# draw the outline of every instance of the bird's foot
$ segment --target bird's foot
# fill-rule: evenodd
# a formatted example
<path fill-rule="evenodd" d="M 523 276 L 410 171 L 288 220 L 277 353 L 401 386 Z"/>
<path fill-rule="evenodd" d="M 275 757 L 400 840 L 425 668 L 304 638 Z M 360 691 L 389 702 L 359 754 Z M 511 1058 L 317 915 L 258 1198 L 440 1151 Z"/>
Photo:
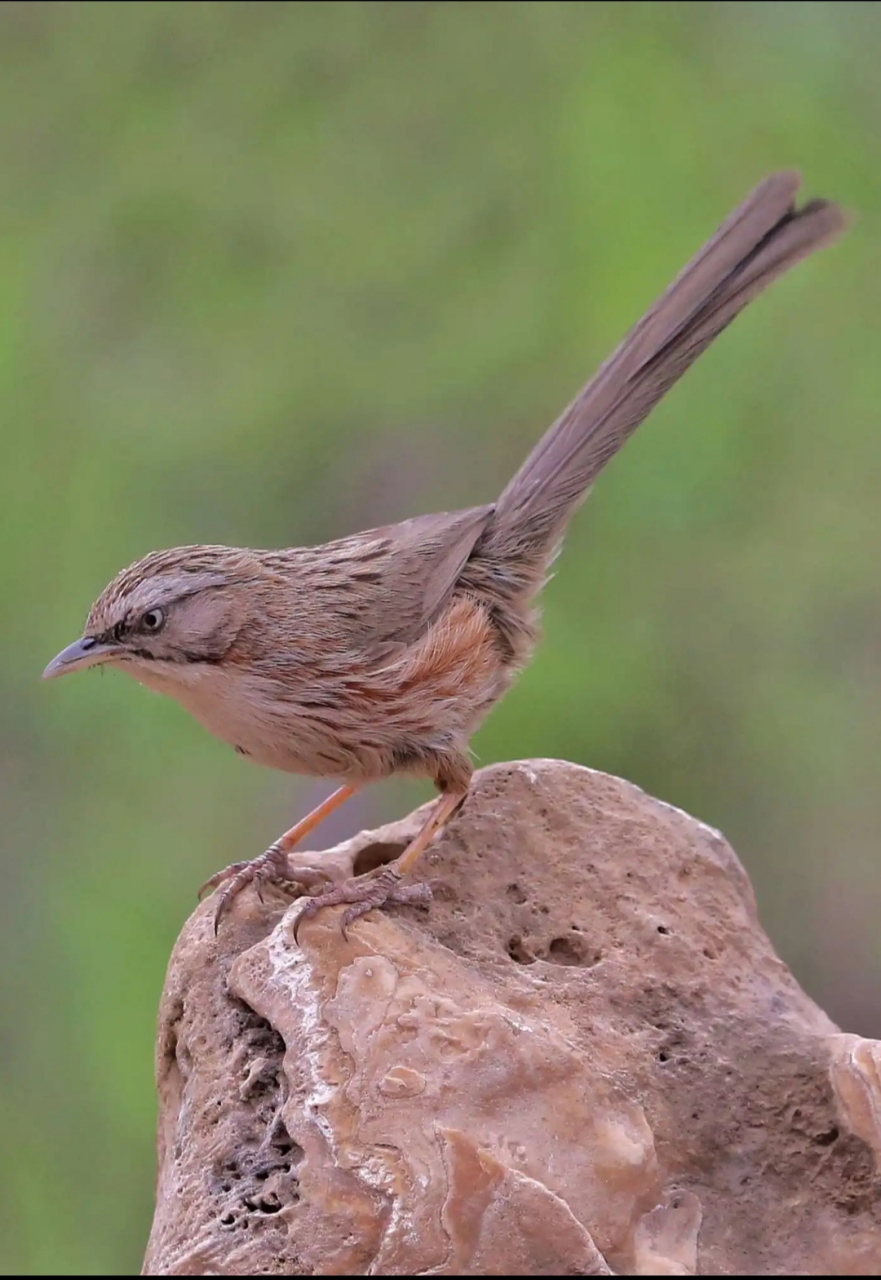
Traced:
<path fill-rule="evenodd" d="M 217 933 L 220 922 L 233 900 L 247 884 L 253 883 L 262 903 L 264 886 L 271 883 L 296 885 L 303 892 L 309 892 L 331 879 L 329 874 L 320 870 L 304 867 L 293 869 L 289 866 L 287 854 L 274 844 L 262 854 L 251 860 L 235 862 L 210 877 L 199 889 L 199 899 L 210 889 L 220 889 L 214 917 L 214 932 Z"/>
<path fill-rule="evenodd" d="M 374 908 L 378 908 L 390 903 L 427 903 L 431 901 L 432 895 L 430 887 L 424 883 L 402 884 L 402 875 L 393 862 L 377 874 L 365 874 L 332 886 L 306 903 L 297 914 L 293 923 L 293 938 L 298 942 L 298 932 L 304 921 L 314 918 L 324 908 L 348 903 L 348 909 L 342 914 L 339 924 L 344 939 L 348 942 L 348 927 L 355 920 Z"/>

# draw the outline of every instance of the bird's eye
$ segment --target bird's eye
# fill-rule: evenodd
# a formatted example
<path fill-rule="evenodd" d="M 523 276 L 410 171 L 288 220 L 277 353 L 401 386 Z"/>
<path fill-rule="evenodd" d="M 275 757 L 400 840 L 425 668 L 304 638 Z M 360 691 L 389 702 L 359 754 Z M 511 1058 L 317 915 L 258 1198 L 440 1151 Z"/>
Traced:
<path fill-rule="evenodd" d="M 144 632 L 155 634 L 161 630 L 165 621 L 165 615 L 162 609 L 154 608 L 149 610 L 142 616 L 140 626 Z"/>

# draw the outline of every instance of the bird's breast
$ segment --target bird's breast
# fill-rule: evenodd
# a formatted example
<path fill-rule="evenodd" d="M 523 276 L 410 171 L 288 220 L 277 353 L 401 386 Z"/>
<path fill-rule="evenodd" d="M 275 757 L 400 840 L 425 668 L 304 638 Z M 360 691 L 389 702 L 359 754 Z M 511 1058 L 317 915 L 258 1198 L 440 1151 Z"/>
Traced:
<path fill-rule="evenodd" d="M 421 638 L 387 662 L 378 664 L 350 655 L 339 667 L 262 666 L 252 663 L 131 663 L 132 675 L 149 687 L 174 698 L 214 735 L 260 764 L 290 772 L 365 781 L 380 778 L 401 770 L 431 773 L 431 761 L 452 748 L 464 748 L 472 731 L 509 684 L 514 673 L 501 662 L 490 623 L 483 609 L 466 599 L 455 602 Z"/>

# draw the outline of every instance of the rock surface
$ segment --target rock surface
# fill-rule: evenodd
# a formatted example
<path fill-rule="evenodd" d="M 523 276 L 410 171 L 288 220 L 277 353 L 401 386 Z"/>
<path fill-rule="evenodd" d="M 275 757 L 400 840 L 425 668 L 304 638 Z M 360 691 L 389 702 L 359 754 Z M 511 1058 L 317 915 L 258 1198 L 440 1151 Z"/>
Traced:
<path fill-rule="evenodd" d="M 881 1268 L 881 1044 L 842 1034 L 796 984 L 759 926 L 750 883 L 721 835 L 625 782 L 562 762 L 531 761 L 479 771 L 468 803 L 424 859 L 420 874 L 434 885 L 434 904 L 370 913 L 342 941 L 335 909 L 303 927 L 297 948 L 281 894 L 263 904 L 247 889 L 214 938 L 210 900 L 186 923 L 171 959 L 160 1014 L 157 1073 L 160 1102 L 157 1207 L 143 1274 L 563 1274 L 879 1274 Z M 419 824 L 419 813 L 320 855 L 341 876 L 395 857 Z"/>

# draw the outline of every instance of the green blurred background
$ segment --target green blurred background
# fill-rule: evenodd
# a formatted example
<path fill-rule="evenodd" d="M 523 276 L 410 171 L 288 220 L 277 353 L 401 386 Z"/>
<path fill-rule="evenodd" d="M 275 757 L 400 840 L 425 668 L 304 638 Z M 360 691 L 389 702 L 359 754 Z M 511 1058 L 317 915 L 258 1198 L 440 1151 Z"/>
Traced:
<path fill-rule="evenodd" d="M 3 1000 L 0 1267 L 4 1273 L 130 1273 L 138 1269 L 153 1206 L 153 1027 L 166 959 L 201 880 L 231 859 L 254 854 L 328 788 L 247 765 L 177 708 L 112 672 L 41 686 L 42 665 L 79 632 L 90 602 L 118 568 L 156 547 L 199 541 L 269 546 L 316 541 L 408 515 L 491 499 L 572 393 L 727 212 L 769 170 L 800 166 L 810 193 L 839 196 L 859 217 L 846 241 L 800 268 L 750 309 L 673 392 L 606 474 L 574 526 L 546 599 L 546 639 L 532 667 L 475 740 L 479 760 L 558 755 L 622 775 L 724 830 L 752 874 L 765 927 L 804 985 L 845 1029 L 881 1036 L 881 751 L 881 5 L 841 3 L 683 4 L 300 4 L 278 3 L 7 3 L 0 6 L 0 383 L 2 387 L 0 764 Z M 428 788 L 387 783 L 328 823 L 326 843 L 410 808 Z"/>

